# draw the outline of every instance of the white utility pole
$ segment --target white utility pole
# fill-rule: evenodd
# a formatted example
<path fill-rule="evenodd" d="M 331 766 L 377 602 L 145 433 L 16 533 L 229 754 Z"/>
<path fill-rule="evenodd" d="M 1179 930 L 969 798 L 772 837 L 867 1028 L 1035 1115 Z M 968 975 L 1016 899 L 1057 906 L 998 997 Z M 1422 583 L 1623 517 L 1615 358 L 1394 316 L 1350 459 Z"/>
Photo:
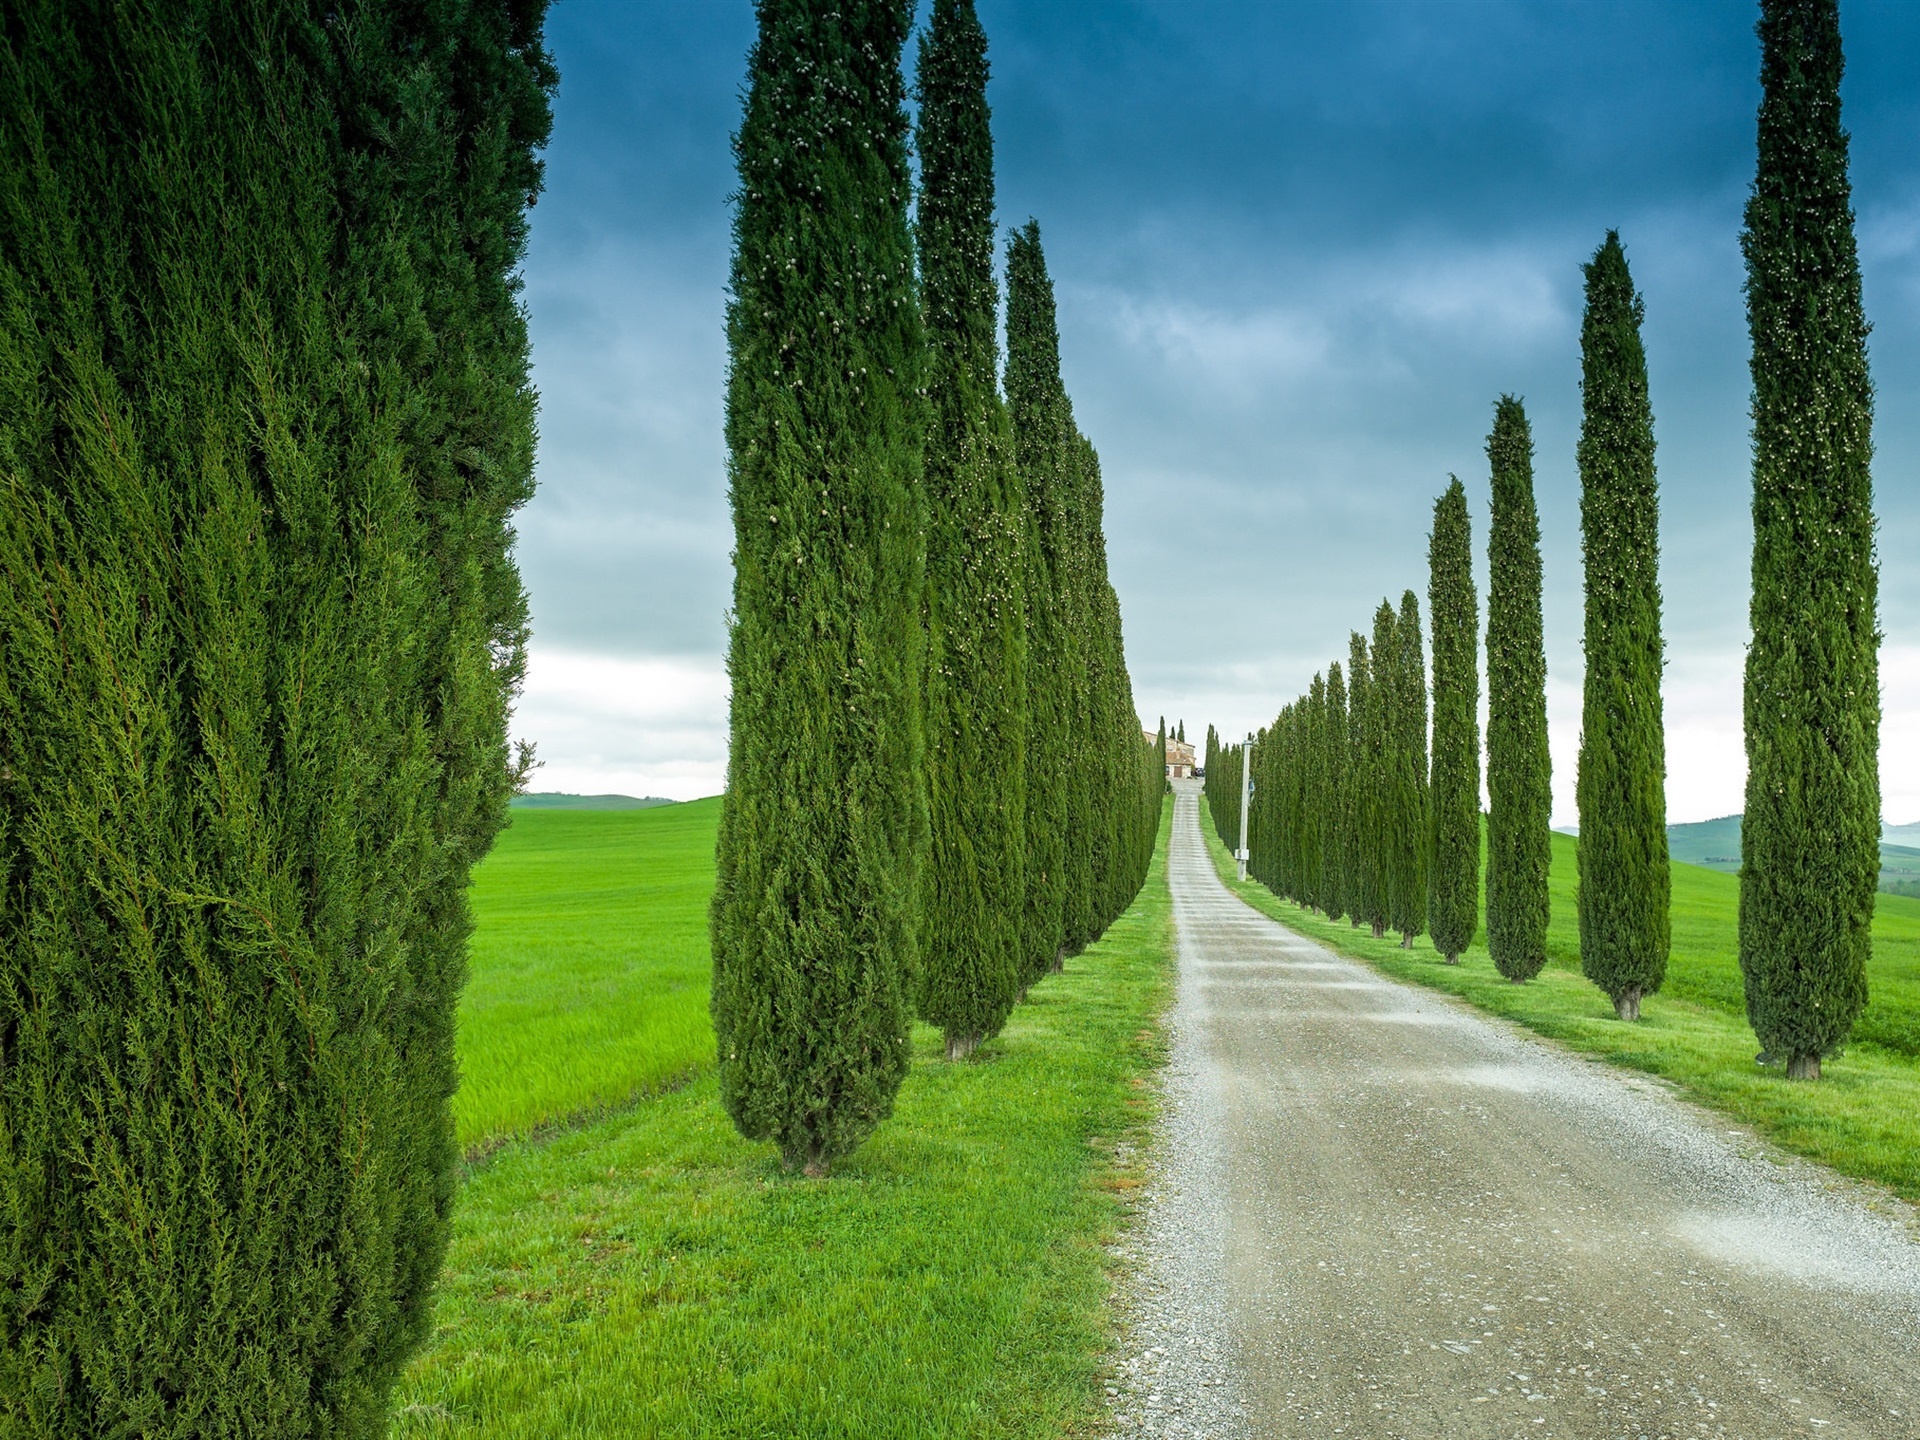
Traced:
<path fill-rule="evenodd" d="M 1239 847 L 1237 851 L 1238 879 L 1243 882 L 1247 879 L 1248 843 L 1248 812 L 1250 808 L 1250 756 L 1253 743 L 1253 735 L 1249 733 L 1243 746 L 1243 754 L 1239 835 Z"/>

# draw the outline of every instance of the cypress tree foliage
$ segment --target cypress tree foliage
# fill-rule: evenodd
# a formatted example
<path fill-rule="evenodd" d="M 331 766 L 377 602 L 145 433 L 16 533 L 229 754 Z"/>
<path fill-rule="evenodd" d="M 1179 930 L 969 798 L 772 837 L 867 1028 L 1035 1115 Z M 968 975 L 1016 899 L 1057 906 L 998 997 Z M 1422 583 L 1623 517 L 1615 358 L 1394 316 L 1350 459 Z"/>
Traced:
<path fill-rule="evenodd" d="M 1365 635 L 1351 631 L 1348 664 L 1348 713 L 1346 782 L 1343 809 L 1342 844 L 1346 865 L 1346 910 L 1354 926 L 1370 922 L 1379 909 L 1379 856 L 1372 825 L 1377 803 L 1377 774 L 1370 743 L 1375 723 L 1371 712 L 1377 704 Z"/>
<path fill-rule="evenodd" d="M 1548 872 L 1550 857 L 1550 760 L 1546 725 L 1539 530 L 1533 495 L 1531 434 L 1521 402 L 1505 395 L 1498 401 L 1488 447 L 1492 478 L 1489 553 L 1490 584 L 1487 641 L 1490 708 L 1487 753 L 1489 804 L 1488 826 L 1487 923 L 1489 950 L 1499 972 L 1515 983 L 1532 979 L 1545 963 L 1544 940 L 1549 917 Z"/>
<path fill-rule="evenodd" d="M 1658 579 L 1658 513 L 1651 411 L 1640 325 L 1644 312 L 1616 232 L 1610 231 L 1587 267 L 1583 335 L 1583 424 L 1578 448 L 1585 583 L 1585 683 L 1577 788 L 1580 820 L 1577 900 L 1583 973 L 1611 997 L 1622 1020 L 1638 1020 L 1641 998 L 1658 990 L 1664 977 L 1670 937 L 1668 859 L 1664 797 L 1661 607 Z"/>
<path fill-rule="evenodd" d="M 1060 964 L 1066 943 L 1067 837 L 1075 814 L 1069 809 L 1069 782 L 1074 770 L 1075 722 L 1073 675 L 1078 660 L 1066 611 L 1070 564 L 1067 502 L 1071 486 L 1054 301 L 1037 223 L 1031 220 L 1010 238 L 1007 255 L 1007 352 L 1005 388 L 1026 515 L 1024 587 L 1027 648 L 1028 739 L 1025 770 L 1026 874 L 1022 990 Z"/>
<path fill-rule="evenodd" d="M 1748 777 L 1742 835 L 1740 954 L 1750 1020 L 1765 1050 L 1785 1058 L 1792 1078 L 1818 1078 L 1821 1058 L 1843 1043 L 1867 999 L 1866 969 L 1879 859 L 1877 584 L 1870 470 L 1872 395 L 1839 93 L 1843 61 L 1835 0 L 1763 0 L 1758 28 L 1762 52 L 1757 171 L 1742 234 L 1752 351 L 1754 484 L 1751 640 L 1744 676 Z"/>
<path fill-rule="evenodd" d="M 345 10 L 323 29 L 305 4 L 109 6 L 89 0 L 26 0 L 0 33 L 0 747 L 0 1434 L 378 1436 L 394 1379 L 426 1332 L 456 1182 L 454 1016 L 468 930 L 467 877 L 503 822 L 516 779 L 505 723 L 525 662 L 526 606 L 512 558 L 510 516 L 530 493 L 534 406 L 516 278 L 554 84 L 538 3 Z"/>
<path fill-rule="evenodd" d="M 1175 738 L 1184 743 L 1186 739 L 1184 728 L 1184 721 L 1182 718 L 1178 723 L 1178 728 Z"/>
<path fill-rule="evenodd" d="M 1013 468 L 1011 431 L 998 395 L 997 295 L 994 277 L 993 154 L 988 105 L 986 38 L 970 0 L 937 0 L 920 45 L 917 79 L 921 173 L 918 227 L 931 423 L 926 443 L 927 577 L 926 765 L 931 844 L 922 908 L 920 1017 L 945 1031 L 948 1059 L 962 1058 L 1003 1027 L 1021 980 L 1025 834 L 1025 772 L 1008 764 L 1027 744 L 1024 587 L 1025 500 Z"/>
<path fill-rule="evenodd" d="M 775 1141 L 786 1164 L 822 1175 L 887 1116 L 906 1067 L 920 886 L 928 833 L 922 735 L 924 513 L 921 498 L 923 340 L 913 282 L 901 52 L 912 12 L 902 0 L 761 0 L 743 123 L 735 144 L 740 173 L 728 325 L 731 358 L 726 419 L 736 567 L 729 663 L 732 686 L 728 784 L 717 843 L 712 1006 L 722 1099 L 743 1136 Z"/>
<path fill-rule="evenodd" d="M 1318 818 L 1321 838 L 1323 886 L 1322 907 L 1332 920 L 1348 913 L 1350 884 L 1345 817 L 1349 788 L 1349 714 L 1348 691 L 1341 663 L 1336 660 L 1327 668 L 1326 713 L 1320 736 L 1319 771 L 1323 777 Z"/>
<path fill-rule="evenodd" d="M 1428 865 L 1427 685 L 1421 624 L 1416 595 L 1406 590 L 1392 630 L 1396 647 L 1395 700 L 1391 740 L 1391 825 L 1388 838 L 1391 873 L 1390 925 L 1402 933 L 1402 948 L 1411 948 L 1413 939 L 1425 931 L 1428 902 Z"/>
<path fill-rule="evenodd" d="M 1478 715 L 1478 608 L 1472 573 L 1470 519 L 1463 485 L 1452 476 L 1448 488 L 1436 502 L 1429 551 L 1430 575 L 1429 601 L 1433 658 L 1432 750 L 1429 808 L 1428 926 L 1436 949 L 1453 965 L 1473 941 L 1478 922 L 1480 849 L 1480 772 Z"/>

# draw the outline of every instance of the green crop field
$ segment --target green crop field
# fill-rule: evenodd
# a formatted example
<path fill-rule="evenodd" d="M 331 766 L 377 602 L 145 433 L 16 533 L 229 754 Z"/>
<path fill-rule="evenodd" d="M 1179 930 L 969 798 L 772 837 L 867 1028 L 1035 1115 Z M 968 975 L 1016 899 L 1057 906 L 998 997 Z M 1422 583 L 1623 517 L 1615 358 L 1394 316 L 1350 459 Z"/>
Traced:
<path fill-rule="evenodd" d="M 1779 1068 L 1756 1065 L 1757 1046 L 1746 1020 L 1737 953 L 1737 877 L 1683 862 L 1672 866 L 1672 948 L 1665 987 L 1645 1002 L 1639 1025 L 1618 1021 L 1609 1000 L 1580 973 L 1576 910 L 1577 841 L 1554 835 L 1548 965 L 1532 983 L 1513 985 L 1494 972 L 1482 934 L 1458 966 L 1447 966 L 1423 936 L 1410 951 L 1285 901 L 1254 881 L 1241 882 L 1202 805 L 1202 822 L 1216 866 L 1226 883 L 1256 907 L 1298 931 L 1393 975 L 1453 993 L 1479 1007 L 1610 1062 L 1662 1076 L 1691 1098 L 1720 1109 L 1789 1149 L 1852 1175 L 1883 1184 L 1908 1199 L 1920 1199 L 1920 900 L 1884 894 L 1877 896 L 1869 1004 L 1844 1055 L 1828 1061 L 1818 1084 L 1788 1082 Z"/>
<path fill-rule="evenodd" d="M 1173 958 L 1163 813 L 1160 849 L 1141 895 L 1101 941 L 1042 983 L 974 1062 L 948 1066 L 935 1031 L 916 1027 L 914 1064 L 892 1118 L 825 1182 L 784 1175 L 770 1147 L 740 1140 L 716 1099 L 707 1011 L 706 919 L 717 801 L 632 812 L 523 812 L 478 875 L 472 977 L 462 1015 L 461 1131 L 472 1160 L 441 1285 L 435 1334 L 402 1382 L 396 1435 L 465 1437 L 1052 1436 L 1088 1429 L 1097 1413 L 1113 1263 L 1105 1249 L 1141 1178 L 1133 1158 L 1153 1113 L 1150 1073 L 1163 1056 L 1156 1018 L 1169 992 Z"/>

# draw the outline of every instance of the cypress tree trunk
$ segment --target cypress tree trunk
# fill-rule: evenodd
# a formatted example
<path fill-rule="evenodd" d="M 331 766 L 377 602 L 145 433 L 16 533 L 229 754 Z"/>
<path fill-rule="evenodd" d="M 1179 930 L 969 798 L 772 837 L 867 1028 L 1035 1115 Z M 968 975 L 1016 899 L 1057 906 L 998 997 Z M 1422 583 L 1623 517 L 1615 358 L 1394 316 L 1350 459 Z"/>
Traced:
<path fill-rule="evenodd" d="M 1067 803 L 1075 737 L 1072 674 L 1075 660 L 1065 603 L 1069 543 L 1066 495 L 1070 477 L 1062 470 L 1066 453 L 1054 301 L 1037 224 L 1031 220 L 1009 240 L 1007 264 L 1007 354 L 1005 386 L 1024 510 L 1028 725 L 1025 774 L 1026 852 L 1023 989 L 1059 965 L 1065 942 L 1066 850 L 1072 816 Z"/>
<path fill-rule="evenodd" d="M 1751 636 L 1745 675 L 1746 805 L 1742 827 L 1740 954 L 1750 1020 L 1764 1049 L 1786 1058 L 1790 1077 L 1818 1078 L 1821 1057 L 1844 1043 L 1867 1000 L 1866 969 L 1879 861 L 1877 586 L 1870 468 L 1872 396 L 1839 93 L 1843 60 L 1834 0 L 1762 0 L 1758 166 L 1743 233 L 1752 352 L 1754 489 Z"/>
<path fill-rule="evenodd" d="M 1531 433 L 1520 401 L 1504 395 L 1498 403 L 1488 444 L 1492 495 L 1489 552 L 1490 584 L 1487 639 L 1489 692 L 1487 932 L 1491 957 L 1500 973 L 1516 983 L 1533 978 L 1545 964 L 1544 940 L 1549 917 L 1548 873 L 1550 861 L 1550 765 L 1545 710 L 1539 531 L 1533 496 Z"/>
<path fill-rule="evenodd" d="M 1350 907 L 1349 861 L 1344 820 L 1349 792 L 1349 712 L 1348 691 L 1341 663 L 1336 660 L 1328 668 L 1325 723 L 1321 739 L 1320 766 L 1323 777 L 1323 798 L 1319 819 L 1322 839 L 1324 887 L 1323 906 L 1330 919 L 1339 919 Z"/>
<path fill-rule="evenodd" d="M 459 1167 L 450 1106 L 470 867 L 489 848 L 517 779 L 505 724 L 524 666 L 526 607 L 511 553 L 510 515 L 530 494 L 534 404 L 515 278 L 554 85 L 537 5 L 474 5 L 450 14 L 353 9 L 322 30 L 307 5 L 47 2 L 11 6 L 0 42 L 0 708 L 0 1434 L 379 1436 L 393 1380 L 426 1333 Z"/>
<path fill-rule="evenodd" d="M 726 427 L 737 561 L 728 667 L 732 682 L 728 785 L 720 823 L 712 919 L 714 1016 L 722 1098 L 743 1136 L 775 1141 L 786 1164 L 821 1175 L 887 1116 L 906 1067 L 920 886 L 927 836 L 921 721 L 923 663 L 922 346 L 906 211 L 909 180 L 900 56 L 912 10 L 901 0 L 763 0 L 737 154 L 740 170 L 728 326 L 731 353 Z"/>
<path fill-rule="evenodd" d="M 925 705 L 930 858 L 924 887 L 919 1014 L 946 1033 L 949 1057 L 965 1055 L 1004 1026 L 1021 981 L 1025 832 L 1023 755 L 1026 745 L 1024 569 L 1025 505 L 1014 474 L 1011 434 L 998 394 L 997 300 L 993 269 L 993 154 L 987 95 L 986 39 L 970 0 L 938 0 L 921 43 L 917 73 L 921 186 L 918 218 L 931 423 L 926 446 L 928 667 Z"/>
<path fill-rule="evenodd" d="M 1583 424 L 1578 450 L 1586 595 L 1583 723 L 1577 785 L 1580 820 L 1577 900 L 1583 972 L 1610 996 L 1621 1019 L 1638 1020 L 1641 999 L 1661 988 L 1669 946 L 1669 885 L 1664 792 L 1661 609 L 1658 579 L 1658 513 L 1651 411 L 1640 325 L 1644 313 L 1616 233 L 1609 232 L 1585 273 L 1587 293 L 1583 333 Z"/>
<path fill-rule="evenodd" d="M 1433 711 L 1430 810 L 1428 924 L 1436 949 L 1453 965 L 1471 944 L 1478 924 L 1480 849 L 1480 766 L 1478 716 L 1478 609 L 1472 574 L 1470 523 L 1464 488 L 1455 476 L 1436 504 L 1429 552 L 1433 669 Z"/>
<path fill-rule="evenodd" d="M 1394 741 L 1395 789 L 1393 848 L 1397 867 L 1392 925 L 1402 933 L 1402 948 L 1411 948 L 1413 939 L 1425 931 L 1428 896 L 1427 852 L 1428 848 L 1427 711 L 1426 671 L 1419 610 L 1414 592 L 1406 590 L 1395 623 L 1397 700 Z"/>

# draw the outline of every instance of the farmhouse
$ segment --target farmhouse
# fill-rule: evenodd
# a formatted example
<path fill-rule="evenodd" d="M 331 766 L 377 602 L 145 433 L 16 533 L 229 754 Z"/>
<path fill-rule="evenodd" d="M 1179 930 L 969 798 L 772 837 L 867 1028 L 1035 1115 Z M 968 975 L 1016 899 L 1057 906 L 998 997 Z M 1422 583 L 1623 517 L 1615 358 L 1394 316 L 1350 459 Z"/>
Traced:
<path fill-rule="evenodd" d="M 1169 737 L 1166 741 L 1166 774 L 1168 778 L 1193 778 L 1195 753 L 1192 743 Z M 1158 736 L 1153 732 L 1147 732 L 1149 739 L 1157 740 Z"/>

